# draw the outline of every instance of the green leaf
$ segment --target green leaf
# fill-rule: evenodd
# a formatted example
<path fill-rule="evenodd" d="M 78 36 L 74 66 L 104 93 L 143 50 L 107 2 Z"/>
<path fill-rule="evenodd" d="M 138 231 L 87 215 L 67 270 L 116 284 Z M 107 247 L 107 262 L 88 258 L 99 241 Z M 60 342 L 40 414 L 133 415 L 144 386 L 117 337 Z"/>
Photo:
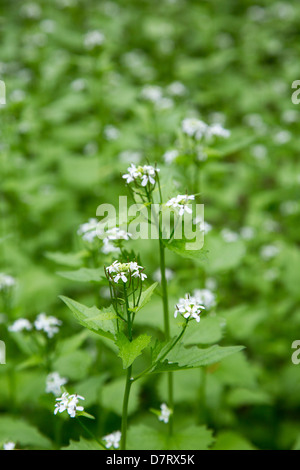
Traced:
<path fill-rule="evenodd" d="M 251 443 L 238 433 L 233 432 L 229 431 L 225 431 L 220 433 L 217 437 L 216 442 L 212 449 L 215 450 L 255 450 L 255 448 L 252 443 Z"/>
<path fill-rule="evenodd" d="M 195 322 L 190 324 L 184 336 L 183 341 L 185 345 L 208 344 L 216 343 L 222 338 L 223 334 L 222 326 L 221 325 L 223 320 L 216 316 L 214 317 L 206 317 L 202 318 L 199 324 Z"/>
<path fill-rule="evenodd" d="M 90 334 L 88 330 L 82 330 L 81 332 L 69 338 L 64 339 L 60 341 L 57 347 L 56 354 L 59 355 L 65 355 L 77 350 L 84 342 Z"/>
<path fill-rule="evenodd" d="M 185 348 L 182 343 L 175 347 L 168 355 L 166 360 L 158 364 L 152 372 L 154 373 L 158 372 L 182 370 L 210 365 L 220 361 L 230 355 L 240 351 L 245 347 L 241 346 L 237 346 L 221 347 L 217 345 L 212 346 L 206 349 L 200 349 L 196 347 Z"/>
<path fill-rule="evenodd" d="M 251 389 L 238 388 L 230 391 L 227 397 L 227 403 L 232 407 L 239 407 L 252 405 L 270 405 L 272 401 L 270 396 L 265 391 L 255 389 L 251 390 Z"/>
<path fill-rule="evenodd" d="M 98 334 L 106 337 L 110 339 L 114 339 L 117 330 L 116 327 L 116 314 L 111 306 L 110 308 L 103 310 L 99 310 L 96 306 L 88 307 L 74 300 L 64 296 L 59 296 L 63 301 L 70 309 L 74 315 L 81 325 Z"/>
<path fill-rule="evenodd" d="M 23 446 L 33 446 L 42 449 L 47 449 L 51 447 L 51 443 L 48 438 L 42 435 L 35 427 L 21 419 L 16 418 L 8 416 L 0 416 L 0 442 L 12 441 Z"/>
<path fill-rule="evenodd" d="M 78 350 L 73 352 L 66 355 L 60 357 L 54 361 L 53 366 L 53 370 L 58 371 L 60 375 L 71 379 L 72 380 L 80 380 L 87 376 L 88 373 L 93 361 L 91 354 L 84 350 Z"/>
<path fill-rule="evenodd" d="M 58 271 L 57 274 L 62 277 L 73 281 L 82 282 L 98 282 L 98 283 L 102 281 L 103 274 L 103 270 L 99 268 L 95 269 L 89 268 L 80 268 L 80 269 L 72 271 Z"/>
<path fill-rule="evenodd" d="M 140 301 L 138 306 L 134 309 L 131 310 L 135 312 L 137 312 L 136 313 L 142 309 L 150 300 L 154 291 L 158 284 L 156 281 L 155 283 L 154 283 L 142 293 Z"/>
<path fill-rule="evenodd" d="M 128 435 L 128 450 L 207 450 L 212 443 L 213 443 L 212 432 L 203 426 L 195 426 L 188 428 L 182 429 L 182 431 L 174 434 L 170 439 L 164 431 L 159 432 L 155 429 L 142 424 L 129 428 Z"/>
<path fill-rule="evenodd" d="M 83 262 L 83 258 L 87 256 L 87 252 L 85 251 L 80 251 L 82 252 L 74 253 L 50 252 L 46 252 L 45 255 L 47 258 L 56 263 L 59 264 L 72 267 L 77 267 L 81 266 Z"/>
<path fill-rule="evenodd" d="M 138 336 L 137 338 L 130 342 L 123 332 L 117 335 L 117 339 L 115 343 L 118 348 L 119 348 L 119 352 L 118 356 L 122 359 L 123 363 L 123 367 L 124 369 L 128 368 L 141 353 L 148 345 L 151 340 L 151 337 L 145 334 Z"/>
<path fill-rule="evenodd" d="M 234 242 L 228 243 L 218 237 L 213 237 L 211 236 L 206 239 L 204 247 L 209 251 L 207 255 L 208 261 L 208 269 L 212 272 L 218 272 L 227 270 L 232 269 L 238 266 L 244 256 L 246 251 L 244 242 L 242 240 L 238 240 Z"/>
<path fill-rule="evenodd" d="M 178 240 L 174 238 L 169 244 L 168 241 L 164 241 L 165 247 L 179 255 L 185 258 L 192 259 L 197 259 L 203 261 L 206 257 L 206 253 L 203 249 L 204 237 L 198 242 L 200 246 L 196 249 L 188 249 L 189 244 L 192 245 L 195 243 L 195 239 L 190 240 L 182 239 Z"/>
<path fill-rule="evenodd" d="M 94 440 L 88 440 L 84 438 L 81 437 L 79 441 L 75 441 L 71 440 L 70 441 L 69 445 L 66 447 L 64 447 L 60 450 L 70 450 L 74 451 L 85 450 L 100 450 L 103 448 Z"/>

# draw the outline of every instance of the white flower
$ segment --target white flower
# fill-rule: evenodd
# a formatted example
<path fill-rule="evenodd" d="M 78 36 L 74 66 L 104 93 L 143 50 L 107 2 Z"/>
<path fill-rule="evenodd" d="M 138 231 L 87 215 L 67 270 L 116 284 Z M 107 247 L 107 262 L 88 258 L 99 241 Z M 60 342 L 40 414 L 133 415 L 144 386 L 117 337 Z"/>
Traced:
<path fill-rule="evenodd" d="M 11 276 L 4 273 L 0 273 L 0 291 L 6 288 L 9 288 L 15 285 L 15 279 Z"/>
<path fill-rule="evenodd" d="M 199 140 L 203 137 L 205 136 L 207 129 L 207 124 L 200 120 L 195 118 L 187 118 L 182 121 L 182 130 L 183 132 L 191 137 L 193 137 L 197 140 Z"/>
<path fill-rule="evenodd" d="M 33 2 L 31 2 L 22 6 L 21 11 L 21 15 L 26 18 L 36 19 L 40 18 L 40 17 L 42 13 L 41 7 L 37 4 Z"/>
<path fill-rule="evenodd" d="M 189 318 L 191 319 L 193 318 L 198 322 L 200 322 L 200 318 L 201 310 L 206 308 L 204 307 L 206 306 L 201 305 L 198 300 L 197 298 L 189 296 L 189 294 L 186 294 L 184 298 L 180 298 L 179 302 L 177 303 L 175 312 L 174 315 L 175 319 L 176 318 L 178 314 L 184 315 L 182 316 L 187 319 Z"/>
<path fill-rule="evenodd" d="M 160 171 L 159 169 L 155 169 L 155 168 L 149 165 L 140 166 L 136 167 L 134 164 L 130 164 L 132 165 L 127 169 L 128 173 L 121 176 L 124 180 L 125 179 L 127 184 L 128 184 L 134 181 L 138 184 L 141 184 L 141 186 L 145 187 L 148 183 L 154 185 L 156 181 L 155 179 L 156 173 Z"/>
<path fill-rule="evenodd" d="M 103 253 L 108 254 L 112 252 L 120 252 L 120 248 L 118 246 L 118 242 L 124 241 L 124 240 L 128 241 L 132 236 L 130 233 L 117 227 L 110 229 L 105 232 L 106 236 L 103 240 L 103 246 L 101 250 Z"/>
<path fill-rule="evenodd" d="M 55 335 L 54 334 L 58 333 L 59 329 L 58 327 L 63 323 L 55 317 L 53 316 L 48 316 L 44 313 L 40 313 L 37 317 L 34 323 L 35 328 L 40 331 L 44 331 L 50 339 L 51 338 Z"/>
<path fill-rule="evenodd" d="M 141 160 L 142 157 L 141 152 L 132 150 L 124 150 L 119 154 L 119 158 L 122 162 L 127 163 L 134 162 L 132 163 L 138 164 Z"/>
<path fill-rule="evenodd" d="M 82 78 L 78 78 L 78 79 L 73 80 L 70 85 L 73 91 L 78 92 L 79 92 L 85 89 L 86 87 L 86 80 Z"/>
<path fill-rule="evenodd" d="M 174 96 L 182 96 L 186 94 L 186 88 L 182 83 L 178 81 L 175 81 L 171 83 L 167 88 L 168 93 L 169 93 Z"/>
<path fill-rule="evenodd" d="M 128 241 L 132 236 L 132 234 L 123 230 L 118 227 L 115 227 L 106 231 L 106 235 L 107 235 L 106 239 L 110 241 L 113 240 L 126 240 Z"/>
<path fill-rule="evenodd" d="M 80 400 L 84 400 L 84 397 L 81 396 L 76 394 L 70 395 L 69 393 L 65 392 L 64 392 L 60 398 L 56 398 L 57 403 L 55 405 L 54 414 L 61 413 L 67 410 L 68 413 L 70 417 L 74 418 L 76 416 L 76 412 L 80 412 L 84 410 L 84 406 L 78 406 L 79 399 Z"/>
<path fill-rule="evenodd" d="M 115 253 L 119 253 L 120 252 L 120 248 L 119 248 L 113 244 L 108 241 L 109 240 L 104 239 L 103 241 L 104 243 L 101 249 L 101 252 L 105 254 Z"/>
<path fill-rule="evenodd" d="M 213 227 L 209 223 L 204 220 L 202 216 L 199 216 L 194 219 L 193 223 L 197 225 L 198 223 L 200 231 L 203 231 L 205 235 L 206 234 L 210 231 L 211 231 Z"/>
<path fill-rule="evenodd" d="M 3 444 L 3 450 L 8 450 L 6 451 L 14 450 L 16 445 L 14 442 L 10 441 Z"/>
<path fill-rule="evenodd" d="M 166 164 L 171 164 L 179 155 L 179 154 L 178 150 L 174 149 L 170 150 L 168 150 L 168 151 L 164 153 L 163 158 Z"/>
<path fill-rule="evenodd" d="M 105 443 L 105 447 L 108 449 L 110 449 L 112 447 L 116 449 L 119 448 L 121 437 L 121 433 L 120 431 L 116 431 L 112 433 L 103 437 L 102 439 Z"/>
<path fill-rule="evenodd" d="M 230 131 L 224 128 L 221 124 L 217 123 L 215 123 L 208 127 L 206 131 L 206 136 L 209 140 L 210 139 L 215 136 L 223 138 L 229 138 L 231 133 L 230 132 Z"/>
<path fill-rule="evenodd" d="M 84 47 L 85 45 L 86 49 L 91 50 L 98 46 L 100 46 L 104 43 L 105 39 L 105 38 L 104 34 L 101 31 L 95 30 L 94 31 L 90 31 L 85 35 L 84 40 Z"/>
<path fill-rule="evenodd" d="M 174 278 L 174 271 L 168 268 L 167 267 L 165 271 L 165 275 L 167 282 L 168 282 Z M 153 274 L 153 276 L 152 276 L 154 280 L 160 283 L 161 281 L 161 270 L 158 268 Z"/>
<path fill-rule="evenodd" d="M 170 98 L 164 97 L 162 98 L 154 104 L 156 104 L 156 108 L 160 110 L 169 109 L 173 107 L 174 105 L 174 101 Z"/>
<path fill-rule="evenodd" d="M 147 85 L 142 89 L 141 96 L 142 98 L 148 101 L 155 103 L 160 102 L 163 96 L 161 87 L 153 85 Z"/>
<path fill-rule="evenodd" d="M 25 330 L 29 331 L 32 329 L 32 325 L 31 324 L 28 320 L 24 318 L 19 318 L 21 319 L 17 319 L 12 325 L 8 327 L 8 330 L 12 332 L 19 332 Z"/>
<path fill-rule="evenodd" d="M 77 232 L 77 234 L 81 236 L 83 240 L 88 241 L 86 242 L 92 243 L 94 240 L 98 235 L 97 230 L 98 220 L 94 218 L 90 218 L 88 222 L 81 225 L 80 226 Z"/>
<path fill-rule="evenodd" d="M 278 132 L 275 135 L 273 139 L 276 144 L 281 145 L 288 143 L 291 140 L 292 136 L 291 132 L 290 132 L 286 130 L 282 130 Z"/>
<path fill-rule="evenodd" d="M 265 260 L 267 260 L 271 259 L 276 256 L 279 252 L 279 250 L 277 246 L 270 244 L 262 247 L 260 253 L 261 257 Z"/>
<path fill-rule="evenodd" d="M 111 125 L 107 125 L 104 129 L 104 135 L 107 140 L 112 141 L 117 140 L 120 136 L 120 132 L 115 126 Z"/>
<path fill-rule="evenodd" d="M 122 263 L 118 262 L 120 261 L 114 261 L 114 263 L 105 270 L 110 277 L 116 284 L 121 279 L 125 284 L 130 277 L 140 278 L 143 281 L 148 277 L 142 272 L 145 269 L 141 266 L 139 266 L 136 262 Z"/>
<path fill-rule="evenodd" d="M 258 144 L 259 145 L 254 145 L 251 149 L 252 154 L 254 158 L 258 160 L 262 160 L 266 158 L 267 156 L 267 149 L 264 145 Z"/>
<path fill-rule="evenodd" d="M 189 206 L 189 201 L 194 200 L 196 196 L 192 195 L 188 196 L 189 195 L 179 195 L 175 197 L 170 199 L 166 204 L 167 207 L 172 207 L 178 209 L 179 209 L 179 216 L 183 216 L 184 212 L 186 212 L 190 214 L 192 214 L 192 210 Z"/>
<path fill-rule="evenodd" d="M 240 231 L 240 234 L 243 239 L 248 240 L 252 239 L 254 237 L 255 231 L 253 228 L 254 227 L 246 226 L 244 227 L 242 227 Z"/>
<path fill-rule="evenodd" d="M 58 396 L 61 392 L 61 387 L 67 383 L 68 381 L 65 377 L 61 377 L 58 372 L 53 372 L 49 374 L 48 375 L 46 379 L 46 393 L 52 393 L 56 396 Z"/>
<path fill-rule="evenodd" d="M 160 415 L 158 417 L 159 421 L 162 421 L 167 424 L 169 422 L 169 418 L 172 413 L 172 410 L 169 408 L 167 406 L 164 402 L 160 407 L 161 411 Z"/>
<path fill-rule="evenodd" d="M 222 237 L 226 243 L 232 243 L 238 240 L 239 238 L 239 234 L 227 228 L 223 228 L 221 232 Z"/>
<path fill-rule="evenodd" d="M 215 306 L 216 304 L 215 294 L 210 290 L 206 288 L 204 289 L 195 289 L 193 293 L 193 297 L 197 300 L 197 302 L 201 304 L 207 309 L 209 309 Z"/>

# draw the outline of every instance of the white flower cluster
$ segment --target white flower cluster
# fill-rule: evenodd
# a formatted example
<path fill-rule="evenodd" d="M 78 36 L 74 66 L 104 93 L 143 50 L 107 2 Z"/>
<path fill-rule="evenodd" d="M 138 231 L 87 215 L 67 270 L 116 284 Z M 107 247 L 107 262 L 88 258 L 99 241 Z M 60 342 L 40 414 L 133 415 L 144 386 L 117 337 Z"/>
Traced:
<path fill-rule="evenodd" d="M 111 252 L 120 251 L 118 246 L 115 246 L 122 241 L 128 241 L 133 236 L 130 233 L 123 230 L 118 227 L 113 227 L 115 228 L 110 229 L 105 232 L 107 236 L 103 239 L 103 243 L 102 252 L 106 254 L 107 254 Z"/>
<path fill-rule="evenodd" d="M 172 99 L 163 95 L 163 91 L 161 87 L 154 85 L 145 85 L 141 93 L 141 97 L 145 100 L 153 103 L 157 109 L 163 110 L 165 109 L 169 109 L 173 107 L 174 103 Z"/>
<path fill-rule="evenodd" d="M 192 213 L 192 209 L 189 206 L 189 201 L 194 200 L 196 196 L 192 195 L 188 196 L 189 195 L 179 195 L 175 197 L 170 199 L 166 204 L 167 207 L 171 207 L 177 209 L 179 209 L 179 216 L 183 216 L 185 211 L 186 212 L 190 214 Z"/>
<path fill-rule="evenodd" d="M 204 306 L 200 304 L 197 298 L 192 296 L 192 297 L 188 294 L 186 294 L 184 298 L 180 298 L 178 304 L 177 302 L 176 309 L 174 315 L 175 319 L 179 313 L 181 315 L 185 318 L 188 319 L 193 319 L 193 318 L 198 322 L 200 322 L 200 318 L 201 310 L 206 308 Z"/>
<path fill-rule="evenodd" d="M 88 222 L 81 225 L 80 226 L 77 232 L 78 235 L 82 237 L 82 239 L 90 243 L 92 243 L 94 240 L 98 235 L 97 230 L 98 220 L 94 218 L 90 218 Z"/>
<path fill-rule="evenodd" d="M 100 46 L 104 43 L 105 39 L 105 38 L 104 34 L 101 31 L 95 30 L 94 31 L 90 31 L 85 35 L 84 40 L 84 47 L 85 45 L 86 49 L 91 50 L 98 46 Z"/>
<path fill-rule="evenodd" d="M 79 400 L 84 400 L 84 397 L 81 396 L 76 394 L 70 395 L 69 393 L 65 392 L 64 392 L 60 398 L 56 398 L 57 403 L 55 405 L 54 414 L 61 413 L 67 410 L 68 413 L 70 417 L 74 418 L 75 417 L 77 412 L 79 411 L 80 412 L 84 410 L 84 406 L 78 406 Z"/>
<path fill-rule="evenodd" d="M 159 421 L 162 421 L 167 424 L 169 421 L 170 415 L 172 414 L 172 410 L 164 403 L 160 406 L 161 411 L 159 416 L 158 417 Z"/>
<path fill-rule="evenodd" d="M 52 338 L 55 334 L 59 332 L 59 327 L 62 323 L 60 320 L 53 316 L 48 316 L 44 313 L 40 313 L 34 323 L 34 325 L 37 330 L 45 332 L 47 334 L 48 338 Z"/>
<path fill-rule="evenodd" d="M 23 318 L 19 318 L 10 326 L 8 328 L 9 331 L 14 332 L 19 332 L 25 330 L 30 331 L 32 328 L 32 326 L 28 319 Z"/>
<path fill-rule="evenodd" d="M 167 282 L 171 281 L 174 277 L 175 274 L 174 271 L 168 268 L 166 268 L 165 271 L 165 277 Z M 154 281 L 161 283 L 161 271 L 159 267 L 153 274 L 153 276 L 152 276 Z"/>
<path fill-rule="evenodd" d="M 215 123 L 210 126 L 203 121 L 196 118 L 187 118 L 182 121 L 182 129 L 183 133 L 200 141 L 203 138 L 209 140 L 216 136 L 216 137 L 227 138 L 230 136 L 230 131 L 226 129 L 219 123 Z"/>
<path fill-rule="evenodd" d="M 270 244 L 269 245 L 265 245 L 261 248 L 260 253 L 261 257 L 265 260 L 269 260 L 275 257 L 279 253 L 279 249 L 277 246 Z"/>
<path fill-rule="evenodd" d="M 15 284 L 15 279 L 11 276 L 4 273 L 0 273 L 0 291 L 5 289 L 8 288 L 13 287 Z"/>
<path fill-rule="evenodd" d="M 49 338 L 51 338 L 59 331 L 59 327 L 62 323 L 60 320 L 53 316 L 48 316 L 44 313 L 40 313 L 37 317 L 33 324 L 36 330 L 43 331 L 46 333 Z M 12 332 L 20 332 L 24 330 L 31 331 L 33 327 L 31 323 L 27 319 L 23 318 L 18 318 L 13 324 L 8 327 L 8 330 Z"/>
<path fill-rule="evenodd" d="M 105 443 L 105 447 L 108 449 L 112 448 L 112 447 L 116 449 L 119 448 L 120 443 L 121 439 L 121 433 L 120 431 L 116 431 L 112 433 L 103 437 L 102 439 Z"/>
<path fill-rule="evenodd" d="M 204 289 L 195 289 L 193 292 L 193 296 L 197 301 L 198 303 L 203 305 L 206 309 L 210 309 L 216 305 L 216 301 L 215 294 L 210 290 L 206 288 Z"/>
<path fill-rule="evenodd" d="M 179 151 L 176 149 L 172 149 L 167 151 L 166 151 L 163 156 L 163 158 L 166 164 L 171 164 L 179 155 Z"/>
<path fill-rule="evenodd" d="M 121 279 L 125 283 L 132 277 L 136 278 L 140 278 L 143 282 L 148 276 L 142 272 L 144 269 L 143 267 L 138 265 L 137 262 L 120 263 L 120 262 L 115 260 L 113 264 L 106 268 L 106 271 L 116 284 Z"/>
<path fill-rule="evenodd" d="M 136 167 L 134 164 L 130 164 L 132 165 L 127 169 L 128 173 L 121 176 L 124 180 L 125 179 L 127 184 L 134 182 L 144 187 L 149 183 L 150 184 L 155 185 L 156 181 L 155 179 L 156 173 L 160 171 L 159 169 L 155 169 L 155 168 L 149 165 L 140 166 Z"/>
<path fill-rule="evenodd" d="M 10 451 L 10 450 L 14 450 L 16 445 L 14 442 L 10 441 L 9 441 L 3 444 L 3 450 Z"/>
<path fill-rule="evenodd" d="M 65 385 L 68 381 L 65 377 L 61 377 L 58 372 L 53 372 L 49 374 L 48 375 L 46 379 L 46 393 L 52 393 L 56 396 L 60 395 L 61 391 L 61 387 Z"/>

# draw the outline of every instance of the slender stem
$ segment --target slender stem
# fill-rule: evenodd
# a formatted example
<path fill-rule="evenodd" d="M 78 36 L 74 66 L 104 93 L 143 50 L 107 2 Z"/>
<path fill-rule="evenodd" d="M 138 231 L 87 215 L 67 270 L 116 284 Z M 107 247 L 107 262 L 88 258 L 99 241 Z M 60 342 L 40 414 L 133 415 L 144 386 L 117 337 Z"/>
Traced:
<path fill-rule="evenodd" d="M 172 342 L 170 346 L 167 350 L 157 361 L 142 372 L 133 379 L 132 382 L 136 381 L 137 380 L 146 374 L 154 369 L 158 363 L 163 361 L 167 356 L 171 350 L 172 350 L 182 337 L 184 335 L 188 322 L 188 320 L 187 320 L 180 334 L 176 339 L 176 340 Z"/>
<path fill-rule="evenodd" d="M 170 325 L 169 321 L 168 300 L 168 291 L 166 278 L 165 267 L 165 250 L 162 239 L 160 237 L 159 241 L 160 253 L 160 264 L 161 280 L 162 294 L 163 302 L 164 324 L 165 336 L 168 341 L 170 338 Z"/>
<path fill-rule="evenodd" d="M 122 419 L 121 430 L 121 441 L 120 450 L 126 450 L 127 427 L 128 413 L 128 406 L 130 393 L 132 382 L 132 364 L 127 370 L 126 383 L 123 401 Z M 128 326 L 128 331 L 129 341 L 132 341 L 132 326 L 128 300 L 126 283 L 124 283 L 124 291 L 125 303 L 127 312 Z"/>
<path fill-rule="evenodd" d="M 106 448 L 102 442 L 85 426 L 79 418 L 80 417 L 76 417 L 77 421 L 80 425 L 87 433 L 90 437 L 92 437 L 103 449 L 107 449 Z"/>
<path fill-rule="evenodd" d="M 130 392 L 131 386 L 133 381 L 131 380 L 132 370 L 132 366 L 131 366 L 127 369 L 126 384 L 123 402 L 122 418 L 121 433 L 121 442 L 120 449 L 122 450 L 126 450 L 127 427 L 128 411 L 128 407 Z"/>

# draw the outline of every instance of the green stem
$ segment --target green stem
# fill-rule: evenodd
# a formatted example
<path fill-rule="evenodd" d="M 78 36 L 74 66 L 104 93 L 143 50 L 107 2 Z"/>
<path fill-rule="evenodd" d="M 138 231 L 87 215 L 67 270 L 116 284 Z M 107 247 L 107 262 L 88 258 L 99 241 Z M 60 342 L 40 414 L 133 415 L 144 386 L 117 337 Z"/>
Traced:
<path fill-rule="evenodd" d="M 92 437 L 103 449 L 107 449 L 106 448 L 102 442 L 85 426 L 79 418 L 80 417 L 76 417 L 77 421 L 80 425 L 90 437 Z"/>
<path fill-rule="evenodd" d="M 121 430 L 121 441 L 120 450 L 126 450 L 127 427 L 128 415 L 128 406 L 131 387 L 133 381 L 132 378 L 132 364 L 127 370 L 126 383 L 123 401 L 122 419 Z M 128 331 L 129 341 L 132 341 L 132 326 L 130 314 L 129 307 L 127 292 L 126 283 L 124 283 L 124 294 L 127 313 L 128 325 Z"/>
<path fill-rule="evenodd" d="M 164 324 L 164 329 L 166 341 L 170 339 L 170 325 L 169 320 L 168 297 L 168 292 L 166 276 L 165 259 L 165 250 L 161 236 L 161 232 L 159 241 L 160 247 L 160 267 L 161 275 L 162 297 L 163 302 Z M 168 372 L 168 404 L 169 408 L 174 409 L 174 397 L 173 376 L 172 372 Z M 173 412 L 169 420 L 169 435 L 171 436 L 173 433 Z"/>
<path fill-rule="evenodd" d="M 134 378 L 132 381 L 133 382 L 137 380 L 146 374 L 154 369 L 158 363 L 163 361 L 167 356 L 171 350 L 172 350 L 182 337 L 184 335 L 188 322 L 188 320 L 187 320 L 180 334 L 176 339 L 170 346 L 166 352 L 153 364 L 146 369 Z"/>
<path fill-rule="evenodd" d="M 126 450 L 127 427 L 128 411 L 128 406 L 130 393 L 132 382 L 133 382 L 131 378 L 132 372 L 132 366 L 131 366 L 127 369 L 126 384 L 123 402 L 122 418 L 121 433 L 121 442 L 120 449 L 122 450 Z"/>

